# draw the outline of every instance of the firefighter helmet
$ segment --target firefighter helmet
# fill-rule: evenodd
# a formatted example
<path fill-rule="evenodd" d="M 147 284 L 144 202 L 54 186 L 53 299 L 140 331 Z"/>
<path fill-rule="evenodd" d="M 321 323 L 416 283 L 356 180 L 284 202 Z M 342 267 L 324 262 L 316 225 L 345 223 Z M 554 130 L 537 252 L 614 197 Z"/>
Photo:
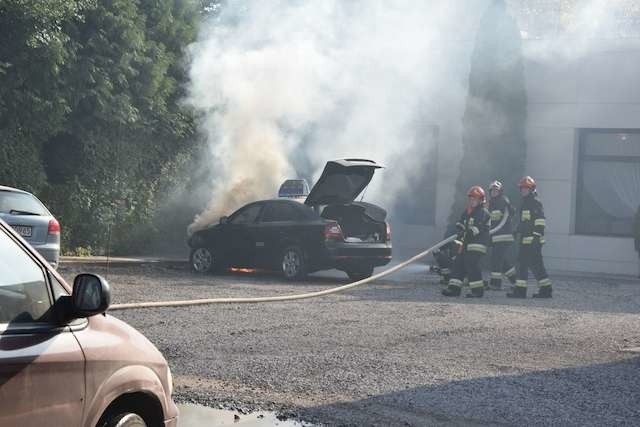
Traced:
<path fill-rule="evenodd" d="M 534 179 L 532 177 L 528 176 L 523 176 L 519 182 L 518 187 L 522 189 L 522 188 L 526 188 L 530 190 L 535 190 L 536 188 L 536 183 Z"/>
<path fill-rule="evenodd" d="M 478 199 L 483 202 L 485 201 L 485 191 L 479 186 L 472 186 L 469 190 L 467 194 L 468 197 L 472 197 Z"/>
<path fill-rule="evenodd" d="M 494 190 L 494 189 L 502 193 L 503 189 L 503 185 L 500 181 L 496 180 L 495 180 L 490 184 L 489 188 L 490 190 Z"/>

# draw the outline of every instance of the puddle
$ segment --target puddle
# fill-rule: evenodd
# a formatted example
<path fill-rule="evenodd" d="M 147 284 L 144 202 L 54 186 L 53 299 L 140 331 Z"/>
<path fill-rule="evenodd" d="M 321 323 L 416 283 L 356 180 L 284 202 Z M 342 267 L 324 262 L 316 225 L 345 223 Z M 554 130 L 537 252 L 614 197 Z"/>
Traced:
<path fill-rule="evenodd" d="M 191 404 L 182 404 L 178 405 L 180 412 L 179 423 L 179 427 L 219 427 L 223 426 L 250 427 L 265 427 L 269 426 L 290 427 L 312 427 L 313 424 L 289 420 L 279 421 L 275 412 L 260 411 L 244 415 L 235 411 L 215 409 L 204 406 Z"/>

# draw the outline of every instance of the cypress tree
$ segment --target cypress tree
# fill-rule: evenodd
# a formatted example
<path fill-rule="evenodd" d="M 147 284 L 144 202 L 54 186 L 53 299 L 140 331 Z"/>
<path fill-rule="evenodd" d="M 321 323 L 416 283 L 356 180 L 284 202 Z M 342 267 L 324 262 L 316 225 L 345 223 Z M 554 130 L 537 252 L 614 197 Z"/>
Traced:
<path fill-rule="evenodd" d="M 481 19 L 471 59 L 467 102 L 463 120 L 463 154 L 456 186 L 456 194 L 449 220 L 449 225 L 456 222 L 466 202 L 466 191 L 473 185 L 481 185 L 486 191 L 490 180 L 499 179 L 504 183 L 507 193 L 512 196 L 517 195 L 517 181 L 524 171 L 526 148 L 525 142 L 526 94 L 520 33 L 516 22 L 508 12 L 504 0 L 494 0 L 488 7 Z"/>

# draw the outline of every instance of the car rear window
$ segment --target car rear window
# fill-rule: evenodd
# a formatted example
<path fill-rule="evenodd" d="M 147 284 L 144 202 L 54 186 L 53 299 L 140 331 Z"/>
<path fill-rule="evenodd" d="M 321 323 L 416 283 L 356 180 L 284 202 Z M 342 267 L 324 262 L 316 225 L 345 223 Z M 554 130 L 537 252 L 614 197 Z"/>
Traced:
<path fill-rule="evenodd" d="M 33 214 L 44 216 L 50 215 L 49 213 L 39 200 L 30 194 L 21 193 L 10 191 L 0 191 L 0 213 L 12 213 L 10 212 Z"/>

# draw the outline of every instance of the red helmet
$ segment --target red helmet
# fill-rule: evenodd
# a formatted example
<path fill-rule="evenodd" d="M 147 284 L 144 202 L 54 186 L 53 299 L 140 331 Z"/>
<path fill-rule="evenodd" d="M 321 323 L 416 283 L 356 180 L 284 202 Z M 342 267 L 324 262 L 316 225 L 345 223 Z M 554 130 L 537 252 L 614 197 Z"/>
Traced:
<path fill-rule="evenodd" d="M 468 190 L 467 195 L 468 197 L 472 197 L 478 199 L 483 202 L 485 201 L 485 191 L 479 186 L 473 186 Z"/>
<path fill-rule="evenodd" d="M 534 179 L 532 177 L 528 176 L 523 176 L 519 182 L 518 187 L 522 189 L 522 188 L 526 188 L 530 190 L 534 190 L 536 187 L 536 183 Z"/>
<path fill-rule="evenodd" d="M 495 180 L 490 184 L 489 188 L 490 190 L 494 190 L 494 189 L 500 192 L 504 191 L 503 190 L 503 185 L 500 181 L 496 180 Z"/>

